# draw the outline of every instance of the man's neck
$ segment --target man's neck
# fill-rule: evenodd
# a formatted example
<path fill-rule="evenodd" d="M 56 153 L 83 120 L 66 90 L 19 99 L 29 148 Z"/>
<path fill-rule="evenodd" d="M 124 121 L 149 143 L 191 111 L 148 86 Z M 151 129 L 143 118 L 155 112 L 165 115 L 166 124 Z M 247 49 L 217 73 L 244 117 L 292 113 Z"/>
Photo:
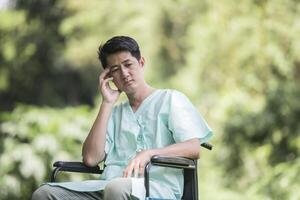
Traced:
<path fill-rule="evenodd" d="M 133 111 L 135 112 L 146 97 L 147 98 L 155 89 L 146 84 L 138 90 L 137 89 L 136 93 L 135 93 L 131 95 L 127 95 L 128 99 Z"/>

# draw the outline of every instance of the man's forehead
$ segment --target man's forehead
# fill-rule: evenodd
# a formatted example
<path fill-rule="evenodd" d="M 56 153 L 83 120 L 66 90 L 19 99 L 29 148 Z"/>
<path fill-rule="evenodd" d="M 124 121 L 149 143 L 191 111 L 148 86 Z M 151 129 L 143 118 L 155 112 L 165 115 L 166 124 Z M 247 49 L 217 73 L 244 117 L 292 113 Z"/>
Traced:
<path fill-rule="evenodd" d="M 131 62 L 134 60 L 132 59 L 123 59 L 125 60 L 122 59 L 120 60 L 116 60 L 108 61 L 108 66 L 111 66 L 118 65 L 126 63 Z"/>
<path fill-rule="evenodd" d="M 132 56 L 130 52 L 119 52 L 121 53 L 112 54 L 107 57 L 107 66 L 110 67 L 111 67 L 122 64 L 129 62 L 134 61 L 135 58 L 136 60 L 136 58 Z"/>

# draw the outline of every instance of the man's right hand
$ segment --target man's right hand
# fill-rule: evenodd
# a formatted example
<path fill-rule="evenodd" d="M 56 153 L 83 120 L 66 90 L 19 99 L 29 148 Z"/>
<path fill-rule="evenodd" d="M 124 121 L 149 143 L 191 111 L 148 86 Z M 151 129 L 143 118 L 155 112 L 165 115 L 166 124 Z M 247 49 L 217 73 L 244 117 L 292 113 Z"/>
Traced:
<path fill-rule="evenodd" d="M 103 72 L 100 74 L 99 79 L 99 88 L 103 99 L 103 103 L 107 103 L 114 104 L 118 99 L 120 95 L 121 91 L 113 89 L 110 87 L 109 82 L 113 80 L 113 77 L 109 76 L 110 70 L 109 72 L 109 68 L 105 68 Z"/>

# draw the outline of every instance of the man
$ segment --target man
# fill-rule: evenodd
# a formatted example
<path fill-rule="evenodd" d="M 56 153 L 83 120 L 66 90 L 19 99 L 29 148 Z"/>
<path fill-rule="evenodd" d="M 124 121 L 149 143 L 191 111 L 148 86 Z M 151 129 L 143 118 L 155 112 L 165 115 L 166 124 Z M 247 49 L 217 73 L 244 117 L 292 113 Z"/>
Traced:
<path fill-rule="evenodd" d="M 107 41 L 104 45 L 99 47 L 99 58 L 104 69 L 99 78 L 99 85 L 102 97 L 102 102 L 96 119 L 83 145 L 82 153 L 84 163 L 89 166 L 95 166 L 104 159 L 106 167 L 101 177 L 102 180 L 94 181 L 59 183 L 48 183 L 39 188 L 33 195 L 33 199 L 105 199 L 144 199 L 143 175 L 144 167 L 153 155 L 180 156 L 196 159 L 199 157 L 200 143 L 205 142 L 211 137 L 211 130 L 188 99 L 181 93 L 174 90 L 156 89 L 147 84 L 144 78 L 145 60 L 141 55 L 137 42 L 132 38 L 125 36 L 116 36 Z M 150 178 L 151 195 L 156 198 L 179 199 L 183 192 L 183 177 L 182 170 L 169 168 L 153 167 Z M 122 91 L 126 94 L 128 101 L 119 105 L 115 105 Z M 109 82 L 115 83 L 116 89 L 111 89 Z"/>

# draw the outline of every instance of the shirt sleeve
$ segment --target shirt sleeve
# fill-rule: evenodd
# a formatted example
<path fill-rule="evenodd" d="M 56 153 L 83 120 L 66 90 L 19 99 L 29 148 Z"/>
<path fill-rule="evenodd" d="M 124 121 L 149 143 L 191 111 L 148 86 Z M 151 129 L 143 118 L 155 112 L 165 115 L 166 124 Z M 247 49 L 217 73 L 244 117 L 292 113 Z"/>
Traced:
<path fill-rule="evenodd" d="M 170 110 L 168 122 L 169 127 L 173 134 L 173 137 L 176 142 L 182 142 L 190 139 L 197 138 L 199 139 L 201 143 L 207 142 L 212 136 L 212 131 L 204 119 L 201 115 L 186 96 L 179 92 L 174 90 L 171 95 L 170 102 Z"/>
<path fill-rule="evenodd" d="M 113 121 L 114 117 L 114 108 L 109 119 L 106 133 L 106 138 L 105 149 L 105 153 L 107 154 L 109 153 L 112 146 L 113 146 L 114 130 L 114 119 Z"/>

